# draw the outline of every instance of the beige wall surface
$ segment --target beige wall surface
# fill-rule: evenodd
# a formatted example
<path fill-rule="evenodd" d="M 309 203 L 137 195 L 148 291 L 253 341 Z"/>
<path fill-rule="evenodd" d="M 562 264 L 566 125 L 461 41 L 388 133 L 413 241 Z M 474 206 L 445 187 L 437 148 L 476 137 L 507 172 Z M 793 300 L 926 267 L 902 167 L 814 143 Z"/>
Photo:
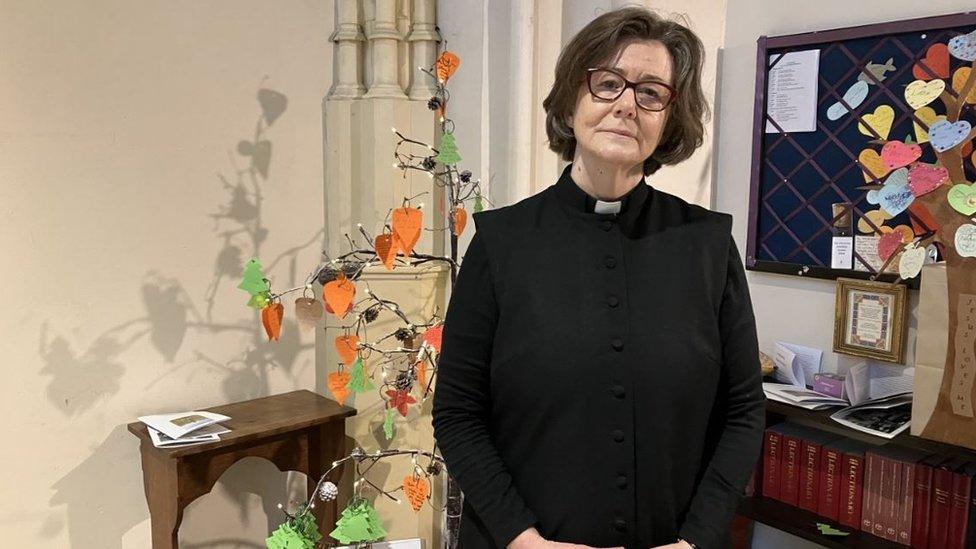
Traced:
<path fill-rule="evenodd" d="M 4 547 L 148 548 L 149 526 L 136 441 L 122 426 L 140 414 L 190 409 L 315 385 L 313 338 L 287 323 L 280 343 L 267 344 L 257 315 L 245 306 L 247 295 L 236 287 L 242 263 L 257 252 L 277 287 L 301 281 L 318 260 L 323 216 L 321 101 L 331 83 L 333 3 L 319 0 L 263 1 L 8 0 L 0 2 L 0 244 L 5 260 L 0 278 L 6 311 L 0 323 L 5 350 L 0 406 L 3 423 L 0 462 L 0 538 Z M 268 527 L 281 521 L 275 505 L 304 490 L 302 477 L 278 472 L 270 463 L 253 460 L 234 466 L 210 495 L 196 501 L 187 511 L 182 532 L 184 547 L 262 547 Z M 238 153 L 238 141 L 254 140 L 261 109 L 256 97 L 262 86 L 286 95 L 287 110 L 261 134 L 272 146 L 267 179 L 250 174 L 251 157 Z"/>

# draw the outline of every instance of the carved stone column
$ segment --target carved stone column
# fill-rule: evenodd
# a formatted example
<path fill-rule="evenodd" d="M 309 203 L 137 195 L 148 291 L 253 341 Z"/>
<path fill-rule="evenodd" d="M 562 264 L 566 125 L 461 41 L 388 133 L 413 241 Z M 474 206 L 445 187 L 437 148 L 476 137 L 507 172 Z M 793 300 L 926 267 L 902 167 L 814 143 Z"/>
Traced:
<path fill-rule="evenodd" d="M 366 96 L 370 98 L 404 98 L 404 93 L 399 83 L 397 62 L 399 58 L 398 53 L 398 48 L 401 35 L 397 28 L 396 0 L 371 0 L 375 2 L 373 13 L 374 19 L 365 21 L 365 35 L 370 44 L 371 63 L 369 67 L 371 71 L 369 80 L 370 84 Z"/>
<path fill-rule="evenodd" d="M 360 97 L 365 93 L 365 87 L 362 80 L 361 61 L 361 50 L 365 37 L 361 31 L 361 15 L 358 0 L 336 0 L 336 28 L 329 40 L 336 44 L 334 49 L 335 65 L 335 81 L 329 93 L 329 97 L 344 99 Z"/>
<path fill-rule="evenodd" d="M 436 90 L 433 80 L 429 78 L 419 78 L 417 67 L 428 67 L 435 63 L 438 37 L 435 29 L 436 13 L 435 8 L 436 0 L 413 0 L 413 22 L 410 34 L 407 39 L 411 50 L 413 63 L 413 75 L 408 92 L 410 99 L 419 100 L 428 100 Z"/>

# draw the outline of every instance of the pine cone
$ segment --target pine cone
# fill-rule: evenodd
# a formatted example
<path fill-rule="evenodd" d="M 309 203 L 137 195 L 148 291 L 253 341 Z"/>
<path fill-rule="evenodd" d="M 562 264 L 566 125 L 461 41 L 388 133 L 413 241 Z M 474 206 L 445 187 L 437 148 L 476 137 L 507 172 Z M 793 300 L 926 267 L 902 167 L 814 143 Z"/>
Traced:
<path fill-rule="evenodd" d="M 428 100 L 427 107 L 430 110 L 436 110 L 440 108 L 441 104 L 441 100 L 438 96 L 433 96 Z"/>
<path fill-rule="evenodd" d="M 465 170 L 461 172 L 460 171 L 459 177 L 461 181 L 465 183 L 470 182 L 472 175 L 471 171 L 469 170 Z"/>
<path fill-rule="evenodd" d="M 320 486 L 319 493 L 319 498 L 323 501 L 332 501 L 337 497 L 338 493 L 338 489 L 336 485 L 330 481 L 327 481 Z"/>

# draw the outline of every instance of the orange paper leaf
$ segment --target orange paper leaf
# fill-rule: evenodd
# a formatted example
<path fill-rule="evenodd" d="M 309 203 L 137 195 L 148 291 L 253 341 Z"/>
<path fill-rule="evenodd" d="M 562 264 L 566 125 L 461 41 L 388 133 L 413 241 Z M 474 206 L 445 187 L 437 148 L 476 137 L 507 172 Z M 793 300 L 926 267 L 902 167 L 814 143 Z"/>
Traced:
<path fill-rule="evenodd" d="M 444 51 L 439 57 L 436 63 L 436 67 L 438 78 L 441 83 L 446 83 L 451 76 L 452 76 L 459 66 L 460 60 L 458 56 L 452 52 L 448 51 Z"/>
<path fill-rule="evenodd" d="M 425 331 L 422 337 L 424 341 L 434 348 L 434 349 L 438 354 L 440 352 L 443 332 L 443 324 L 439 324 L 432 327 Z"/>
<path fill-rule="evenodd" d="M 465 209 L 458 207 L 453 210 L 454 222 L 454 235 L 459 236 L 463 233 L 467 220 L 467 213 Z"/>
<path fill-rule="evenodd" d="M 284 308 L 281 302 L 277 302 L 268 305 L 262 309 L 262 322 L 270 341 L 278 341 L 280 337 L 281 331 Z"/>
<path fill-rule="evenodd" d="M 374 245 L 374 250 L 381 261 L 388 270 L 392 270 L 394 266 L 393 264 L 398 249 L 394 246 L 393 235 L 385 233 L 377 236 Z"/>
<path fill-rule="evenodd" d="M 404 478 L 403 487 L 405 493 L 412 507 L 415 511 L 419 512 L 427 498 L 430 491 L 429 483 L 425 477 L 409 475 Z"/>
<path fill-rule="evenodd" d="M 336 371 L 328 375 L 328 388 L 339 404 L 343 404 L 349 393 L 347 386 L 351 377 L 349 373 Z"/>
<path fill-rule="evenodd" d="M 415 365 L 415 370 L 419 383 L 422 388 L 426 389 L 426 360 L 419 360 Z"/>
<path fill-rule="evenodd" d="M 358 355 L 358 351 L 357 349 L 359 342 L 359 337 L 353 334 L 351 335 L 343 335 L 335 338 L 335 347 L 343 363 L 350 366 L 356 359 Z"/>
<path fill-rule="evenodd" d="M 323 298 L 331 312 L 341 319 L 348 313 L 352 306 L 352 301 L 355 294 L 355 286 L 344 274 L 340 272 L 337 278 L 325 284 L 323 288 Z"/>
<path fill-rule="evenodd" d="M 422 225 L 422 213 L 419 209 L 411 207 L 395 208 L 392 214 L 392 222 L 394 241 L 398 249 L 408 256 L 412 253 L 414 245 L 416 244 L 420 237 Z"/>

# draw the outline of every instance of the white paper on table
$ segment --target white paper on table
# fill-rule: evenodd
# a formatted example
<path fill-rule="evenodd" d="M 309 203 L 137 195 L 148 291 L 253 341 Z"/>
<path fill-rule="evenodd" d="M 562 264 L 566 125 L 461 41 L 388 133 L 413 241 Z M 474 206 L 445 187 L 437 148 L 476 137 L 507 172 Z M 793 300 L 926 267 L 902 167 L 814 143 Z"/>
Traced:
<path fill-rule="evenodd" d="M 138 420 L 174 439 L 182 438 L 187 434 L 203 427 L 231 419 L 230 417 L 220 414 L 202 411 L 187 412 L 141 416 Z"/>
<path fill-rule="evenodd" d="M 822 350 L 796 344 L 777 342 L 774 354 L 774 362 L 777 367 L 776 374 L 776 379 L 785 383 L 790 383 L 802 388 L 812 387 L 814 374 L 820 372 L 822 356 Z"/>
<path fill-rule="evenodd" d="M 818 94 L 818 80 L 820 49 L 813 49 L 786 53 L 768 72 L 767 85 L 767 115 L 773 120 L 786 132 L 805 132 L 816 131 Z M 779 133 L 778 128 L 767 120 L 765 133 Z M 770 64 L 777 60 L 781 54 L 773 54 L 769 59 Z"/>
<path fill-rule="evenodd" d="M 851 269 L 853 262 L 853 237 L 832 237 L 832 244 L 831 268 L 836 269 Z"/>
<path fill-rule="evenodd" d="M 873 400 L 888 398 L 894 395 L 899 395 L 913 392 L 914 383 L 914 367 L 904 367 L 862 362 L 850 368 L 845 379 L 844 389 L 846 398 L 855 406 Z"/>
<path fill-rule="evenodd" d="M 375 542 L 368 544 L 371 549 L 424 549 L 424 541 L 419 538 L 413 538 L 411 539 L 399 540 Z M 354 545 L 347 546 L 339 546 L 335 549 L 354 549 L 362 546 Z"/>

